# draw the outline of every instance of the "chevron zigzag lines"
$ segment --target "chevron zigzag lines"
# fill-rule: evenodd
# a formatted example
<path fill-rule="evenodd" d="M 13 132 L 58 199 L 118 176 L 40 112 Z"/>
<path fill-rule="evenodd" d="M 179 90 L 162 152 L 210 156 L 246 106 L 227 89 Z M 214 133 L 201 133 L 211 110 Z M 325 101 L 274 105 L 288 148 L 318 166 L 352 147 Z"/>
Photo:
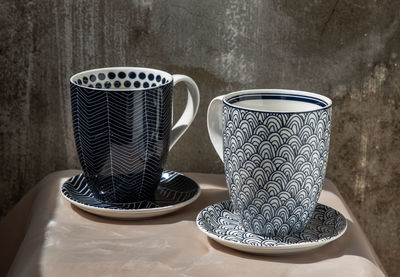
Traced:
<path fill-rule="evenodd" d="M 108 137 L 108 141 L 109 145 L 108 149 L 109 149 L 110 170 L 111 180 L 111 184 L 108 184 L 109 187 L 113 187 L 112 188 L 114 199 L 116 199 L 116 190 L 115 185 L 113 167 L 114 169 L 113 162 L 113 152 L 111 146 L 112 148 L 112 141 L 113 133 L 111 132 L 110 113 L 109 93 L 108 91 L 105 92 L 106 96 L 106 101 L 107 117 Z"/>
<path fill-rule="evenodd" d="M 75 141 L 79 157 L 87 182 L 94 193 L 107 202 L 132 202 L 149 199 L 153 194 L 156 187 L 160 180 L 161 173 L 169 150 L 169 137 L 172 121 L 172 82 L 164 86 L 146 90 L 126 91 L 122 90 L 108 91 L 100 91 L 71 84 L 71 99 L 72 105 Z"/>
<path fill-rule="evenodd" d="M 168 140 L 170 127 L 171 109 L 171 95 L 170 90 L 159 88 L 151 90 L 129 92 L 131 91 L 114 91 L 109 100 L 110 105 L 111 139 L 111 143 L 113 159 L 113 167 L 114 177 L 118 184 L 116 188 L 116 198 L 132 197 L 136 194 L 136 200 L 143 199 L 148 199 L 152 194 L 159 181 L 163 165 L 166 159 L 168 148 Z"/>
<path fill-rule="evenodd" d="M 125 210 L 145 209 L 159 207 L 166 207 L 187 201 L 194 197 L 199 191 L 199 187 L 197 183 L 183 175 L 169 171 L 163 171 L 162 177 L 156 191 L 155 191 L 153 196 L 147 201 L 141 201 L 116 204 L 107 203 L 97 200 L 94 196 L 86 181 L 84 174 L 79 174 L 67 180 L 63 185 L 61 189 L 64 196 L 65 196 L 69 199 L 82 204 L 97 208 Z"/>
<path fill-rule="evenodd" d="M 108 148 L 109 143 L 108 138 L 108 123 L 107 113 L 104 113 L 106 96 L 105 94 L 89 89 L 82 88 L 78 86 L 72 85 L 71 93 L 72 99 L 74 127 L 75 140 L 77 147 L 78 154 L 80 159 L 83 170 L 87 173 L 88 181 L 92 188 L 96 190 L 96 187 L 91 185 L 95 182 L 106 183 L 108 180 L 101 180 L 103 177 L 94 177 L 100 173 L 104 177 L 107 173 L 107 169 L 104 168 L 104 162 L 110 159 Z"/>
<path fill-rule="evenodd" d="M 146 191 L 148 187 L 145 187 L 145 185 L 146 169 L 148 162 L 148 157 L 150 149 L 149 148 L 149 138 L 151 130 L 151 123 L 149 119 L 153 116 L 156 117 L 158 116 L 154 114 L 150 114 L 153 112 L 151 108 L 152 107 L 147 107 L 147 105 L 150 97 L 146 97 L 148 93 L 144 92 L 142 93 L 143 99 L 144 109 L 142 114 L 143 116 L 144 141 L 144 146 L 142 150 L 144 152 L 144 156 L 143 158 L 144 160 L 142 176 L 142 180 L 140 186 L 139 195 L 138 193 L 139 200 L 142 196 L 143 189 L 144 190 L 145 190 L 144 194 L 146 195 Z"/>
<path fill-rule="evenodd" d="M 75 143 L 78 154 L 79 159 L 83 170 L 85 171 L 87 169 L 86 162 L 83 156 L 84 155 L 81 155 L 82 151 L 82 147 L 80 135 L 80 125 L 78 113 L 78 87 L 71 83 L 71 99 L 72 117 L 74 133 Z"/>

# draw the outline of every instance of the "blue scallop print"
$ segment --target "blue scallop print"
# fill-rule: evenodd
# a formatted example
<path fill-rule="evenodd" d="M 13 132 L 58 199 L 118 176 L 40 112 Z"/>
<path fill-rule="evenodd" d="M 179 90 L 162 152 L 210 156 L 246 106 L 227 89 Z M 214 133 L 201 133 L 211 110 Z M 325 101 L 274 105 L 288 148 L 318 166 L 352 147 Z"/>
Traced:
<path fill-rule="evenodd" d="M 301 232 L 294 233 L 286 236 L 260 236 L 246 231 L 242 225 L 239 216 L 233 212 L 233 206 L 231 200 L 227 200 L 209 206 L 203 209 L 197 217 L 196 222 L 200 229 L 204 231 L 209 235 L 215 236 L 226 242 L 235 242 L 250 247 L 260 247 L 283 248 L 295 246 L 298 244 L 305 246 L 309 245 L 311 247 L 316 244 L 327 243 L 334 240 L 339 237 L 345 232 L 347 225 L 346 219 L 341 213 L 326 205 L 318 204 L 317 205 L 311 218 L 305 229 Z"/>
<path fill-rule="evenodd" d="M 243 227 L 250 232 L 262 235 L 282 236 L 303 230 L 314 210 L 321 190 L 327 164 L 329 143 L 331 108 L 305 113 L 276 113 L 249 111 L 224 104 L 223 111 L 223 143 L 226 178 L 235 212 L 241 216 Z"/>

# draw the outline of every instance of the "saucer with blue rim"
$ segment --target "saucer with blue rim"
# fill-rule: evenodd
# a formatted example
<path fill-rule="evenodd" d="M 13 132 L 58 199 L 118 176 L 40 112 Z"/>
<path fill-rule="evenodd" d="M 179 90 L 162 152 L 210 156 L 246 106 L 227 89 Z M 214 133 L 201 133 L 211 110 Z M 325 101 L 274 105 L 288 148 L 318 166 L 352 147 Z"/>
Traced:
<path fill-rule="evenodd" d="M 61 193 L 64 198 L 72 204 L 83 210 L 100 216 L 121 219 L 138 219 L 158 216 L 173 212 L 190 204 L 196 200 L 200 194 L 200 189 L 198 184 L 191 179 L 181 174 L 171 171 L 164 170 L 159 183 L 152 199 L 145 201 L 131 203 L 113 204 L 104 203 L 96 199 L 93 195 L 86 181 L 83 173 L 75 176 L 67 180 L 61 187 Z"/>
<path fill-rule="evenodd" d="M 201 211 L 196 218 L 196 222 L 199 229 L 212 239 L 225 246 L 241 251 L 251 253 L 269 255 L 279 255 L 288 254 L 306 251 L 316 248 L 331 242 L 343 235 L 347 227 L 347 223 L 345 217 L 338 211 L 328 206 L 318 203 L 311 218 L 306 227 L 302 232 L 280 237 L 267 237 L 258 235 L 245 231 L 242 225 L 238 215 L 234 214 L 231 201 L 228 200 L 208 206 Z"/>

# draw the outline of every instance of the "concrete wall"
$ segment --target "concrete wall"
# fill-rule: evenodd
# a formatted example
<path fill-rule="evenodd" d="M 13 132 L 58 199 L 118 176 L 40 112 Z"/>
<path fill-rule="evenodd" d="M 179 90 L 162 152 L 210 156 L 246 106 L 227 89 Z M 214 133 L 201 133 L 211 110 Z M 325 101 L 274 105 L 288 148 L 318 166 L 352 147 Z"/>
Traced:
<path fill-rule="evenodd" d="M 400 268 L 400 240 L 398 234 L 400 227 L 400 38 L 400 1 L 331 0 L 297 1 L 281 0 L 229 1 L 193 0 L 155 1 L 151 0 L 133 1 L 122 0 L 60 1 L 43 0 L 21 1 L 2 0 L 0 4 L 0 199 L 0 212 L 4 215 L 29 188 L 48 173 L 55 170 L 79 167 L 73 140 L 71 121 L 68 77 L 75 72 L 96 67 L 124 65 L 152 67 L 189 75 L 198 83 L 202 96 L 200 110 L 194 124 L 170 153 L 167 168 L 179 171 L 222 172 L 223 168 L 209 141 L 206 129 L 206 107 L 214 96 L 236 90 L 250 88 L 289 88 L 318 92 L 332 98 L 334 102 L 333 122 L 328 177 L 334 180 L 364 229 L 389 273 L 394 275 Z M 177 89 L 175 98 L 178 112 L 185 103 L 183 89 Z"/>

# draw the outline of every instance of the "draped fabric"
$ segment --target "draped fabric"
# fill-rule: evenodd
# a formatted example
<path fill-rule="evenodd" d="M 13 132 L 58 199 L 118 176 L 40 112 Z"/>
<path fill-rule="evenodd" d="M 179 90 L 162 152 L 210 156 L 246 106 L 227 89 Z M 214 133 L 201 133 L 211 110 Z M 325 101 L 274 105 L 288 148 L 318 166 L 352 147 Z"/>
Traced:
<path fill-rule="evenodd" d="M 108 219 L 89 214 L 74 207 L 60 196 L 60 187 L 64 181 L 81 172 L 68 170 L 56 172 L 43 179 L 36 187 L 36 191 L 31 191 L 1 223 L 2 249 L 1 253 L 0 276 L 8 267 L 12 257 L 13 261 L 8 276 L 182 276 L 375 276 L 384 276 L 384 272 L 374 251 L 359 225 L 332 182 L 326 179 L 319 202 L 333 207 L 342 213 L 348 220 L 348 229 L 342 237 L 330 244 L 309 252 L 288 256 L 259 256 L 239 252 L 223 246 L 206 237 L 196 226 L 195 219 L 200 210 L 209 205 L 229 198 L 223 175 L 188 173 L 186 175 L 199 183 L 202 190 L 200 198 L 190 205 L 172 214 L 150 219 L 134 221 L 121 221 Z"/>

